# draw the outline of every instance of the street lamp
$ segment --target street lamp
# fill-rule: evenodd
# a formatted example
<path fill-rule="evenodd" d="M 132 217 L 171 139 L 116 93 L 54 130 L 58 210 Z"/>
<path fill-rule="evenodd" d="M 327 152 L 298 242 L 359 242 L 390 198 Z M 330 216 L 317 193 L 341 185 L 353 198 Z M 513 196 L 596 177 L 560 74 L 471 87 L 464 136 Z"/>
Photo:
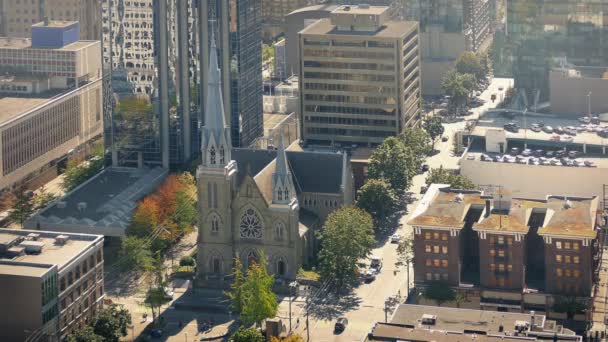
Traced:
<path fill-rule="evenodd" d="M 588 117 L 591 117 L 591 97 L 592 93 L 590 90 L 587 95 L 588 103 Z"/>

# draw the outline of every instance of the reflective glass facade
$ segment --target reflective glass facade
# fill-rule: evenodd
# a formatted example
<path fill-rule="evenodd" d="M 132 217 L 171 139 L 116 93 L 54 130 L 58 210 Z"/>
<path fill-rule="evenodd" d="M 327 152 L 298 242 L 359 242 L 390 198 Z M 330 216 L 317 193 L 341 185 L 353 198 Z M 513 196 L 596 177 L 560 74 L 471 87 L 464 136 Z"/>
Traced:
<path fill-rule="evenodd" d="M 507 0 L 507 24 L 505 29 L 496 33 L 494 62 L 496 74 L 512 74 L 515 79 L 515 87 L 525 89 L 529 100 L 540 89 L 540 99 L 548 98 L 548 73 L 550 68 L 559 66 L 563 61 L 580 66 L 608 66 L 608 0 Z"/>

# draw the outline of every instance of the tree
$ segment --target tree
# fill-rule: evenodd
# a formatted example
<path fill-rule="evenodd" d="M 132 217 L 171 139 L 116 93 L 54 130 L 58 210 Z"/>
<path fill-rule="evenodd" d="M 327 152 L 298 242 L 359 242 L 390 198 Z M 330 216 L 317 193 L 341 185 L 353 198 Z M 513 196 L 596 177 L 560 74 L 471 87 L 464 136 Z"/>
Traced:
<path fill-rule="evenodd" d="M 179 264 L 181 266 L 185 266 L 194 267 L 196 264 L 195 260 L 193 257 L 189 256 L 185 256 L 181 258 Z"/>
<path fill-rule="evenodd" d="M 368 177 L 374 179 L 385 179 L 398 194 L 409 188 L 410 182 L 416 172 L 415 166 L 416 162 L 411 150 L 407 149 L 401 140 L 395 137 L 389 137 L 374 151 L 370 159 L 368 173 Z"/>
<path fill-rule="evenodd" d="M 182 235 L 189 232 L 192 228 L 194 223 L 198 217 L 198 213 L 193 200 L 183 189 L 177 192 L 175 197 L 176 205 L 175 213 L 172 216 L 172 220 L 175 224 L 178 230 L 177 234 L 181 236 Z"/>
<path fill-rule="evenodd" d="M 437 306 L 441 306 L 441 304 L 447 302 L 454 301 L 456 297 L 456 293 L 446 282 L 440 281 L 435 281 L 430 283 L 423 293 L 424 297 L 428 299 L 436 302 Z"/>
<path fill-rule="evenodd" d="M 407 288 L 407 295 L 409 295 L 410 287 L 410 264 L 414 261 L 413 252 L 413 244 L 411 239 L 404 237 L 399 243 L 397 247 L 397 252 L 400 258 L 406 266 L 407 276 L 406 282 Z"/>
<path fill-rule="evenodd" d="M 481 80 L 485 78 L 487 73 L 481 59 L 478 55 L 470 51 L 466 51 L 461 54 L 456 63 L 455 68 L 458 73 L 465 74 L 470 74 L 474 76 L 477 81 Z"/>
<path fill-rule="evenodd" d="M 440 117 L 431 117 L 431 118 L 425 121 L 424 124 L 424 129 L 427 131 L 431 138 L 433 142 L 434 143 L 437 137 L 441 136 L 444 132 L 444 128 L 442 124 L 441 119 Z"/>
<path fill-rule="evenodd" d="M 377 227 L 382 226 L 387 223 L 387 219 L 393 216 L 397 210 L 398 204 L 397 198 L 393 190 L 388 183 L 381 179 L 368 179 L 358 192 L 357 207 L 366 211 L 371 214 Z"/>
<path fill-rule="evenodd" d="M 272 288 L 274 281 L 274 277 L 268 274 L 266 264 L 265 255 L 261 251 L 259 259 L 259 263 L 253 263 L 247 271 L 245 280 L 241 287 L 242 304 L 241 311 L 241 316 L 246 323 L 255 323 L 260 328 L 262 321 L 268 318 L 276 316 L 278 307 L 277 296 L 273 293 Z"/>
<path fill-rule="evenodd" d="M 242 314 L 243 302 L 243 286 L 245 282 L 245 275 L 243 271 L 243 266 L 239 258 L 234 258 L 234 266 L 232 275 L 233 281 L 231 285 L 230 284 L 231 291 L 226 293 L 227 297 L 231 300 L 230 310 L 238 315 Z"/>
<path fill-rule="evenodd" d="M 265 338 L 259 330 L 254 328 L 245 328 L 241 326 L 229 339 L 230 342 L 265 342 Z"/>
<path fill-rule="evenodd" d="M 96 155 L 87 161 L 80 164 L 74 160 L 69 161 L 65 172 L 62 184 L 62 188 L 67 192 L 72 190 L 92 177 L 100 171 L 101 171 L 104 165 L 103 155 Z"/>
<path fill-rule="evenodd" d="M 283 339 L 277 338 L 278 337 L 273 337 L 271 338 L 271 342 L 304 342 L 304 338 L 301 336 L 297 334 L 292 334 L 294 335 L 289 335 L 289 336 Z"/>
<path fill-rule="evenodd" d="M 111 305 L 111 306 L 103 308 L 97 315 L 91 325 L 93 328 L 95 333 L 103 338 L 107 342 L 118 342 L 121 337 L 126 337 L 128 332 L 127 329 L 132 322 L 131 315 L 126 309 L 118 307 L 117 305 Z"/>
<path fill-rule="evenodd" d="M 469 302 L 469 301 L 466 294 L 462 292 L 459 292 L 455 294 L 454 303 L 456 304 L 457 308 L 460 308 L 460 306 L 462 303 Z"/>
<path fill-rule="evenodd" d="M 322 247 L 319 253 L 319 268 L 322 279 L 335 285 L 338 293 L 345 284 L 346 285 L 356 280 L 358 270 L 357 265 L 358 260 L 368 256 L 375 242 L 373 232 L 373 224 L 371 215 L 360 209 L 353 207 L 344 207 L 331 213 L 326 220 L 322 230 L 320 231 L 319 236 L 321 241 Z"/>
<path fill-rule="evenodd" d="M 150 196 L 146 196 L 143 200 L 139 202 L 134 212 L 127 230 L 127 236 L 144 237 L 148 237 L 159 224 L 159 204 L 155 199 Z"/>
<path fill-rule="evenodd" d="M 433 148 L 431 138 L 428 132 L 422 129 L 418 128 L 406 128 L 400 137 L 404 144 L 406 148 L 410 149 L 416 162 L 416 168 L 420 166 L 426 157 L 431 153 Z"/>
<path fill-rule="evenodd" d="M 42 187 L 38 189 L 34 195 L 33 201 L 33 205 L 35 210 L 39 210 L 44 208 L 51 202 L 58 198 L 55 194 L 49 193 L 47 192 L 45 187 L 43 185 Z"/>
<path fill-rule="evenodd" d="M 160 316 L 160 312 L 161 306 L 171 301 L 171 298 L 168 297 L 163 286 L 155 286 L 157 287 L 152 287 L 148 290 L 144 303 L 151 308 L 153 318 L 153 322 L 155 322 L 157 316 Z"/>
<path fill-rule="evenodd" d="M 145 239 L 134 236 L 127 236 L 122 241 L 120 253 L 121 257 L 121 267 L 126 270 L 132 270 L 136 272 L 143 272 L 151 270 L 153 267 L 154 260 L 148 244 L 147 244 Z"/>
<path fill-rule="evenodd" d="M 553 306 L 554 311 L 561 313 L 566 313 L 568 319 L 570 320 L 574 318 L 575 314 L 579 313 L 583 313 L 587 308 L 587 306 L 584 302 L 579 300 L 575 297 L 570 296 L 566 297 L 559 296 L 561 297 L 557 297 Z"/>
<path fill-rule="evenodd" d="M 470 190 L 475 188 L 475 184 L 471 180 L 464 176 L 459 174 L 457 175 L 441 166 L 436 169 L 431 169 L 427 177 L 426 181 L 427 185 L 434 184 L 449 184 L 453 189 Z"/>
<path fill-rule="evenodd" d="M 103 337 L 96 334 L 95 333 L 92 327 L 88 325 L 76 330 L 69 335 L 68 334 L 67 342 L 105 342 Z"/>
<path fill-rule="evenodd" d="M 462 106 L 466 104 L 469 94 L 473 91 L 475 84 L 474 76 L 471 74 L 464 74 L 458 73 L 455 69 L 451 69 L 444 77 L 442 81 L 442 88 L 445 93 L 450 96 L 449 110 L 454 113 L 458 112 Z"/>
<path fill-rule="evenodd" d="M 23 223 L 33 214 L 34 210 L 33 192 L 25 188 L 25 186 L 18 186 L 13 192 L 14 200 L 12 210 L 9 215 L 9 219 L 17 223 L 21 226 L 23 226 Z"/>

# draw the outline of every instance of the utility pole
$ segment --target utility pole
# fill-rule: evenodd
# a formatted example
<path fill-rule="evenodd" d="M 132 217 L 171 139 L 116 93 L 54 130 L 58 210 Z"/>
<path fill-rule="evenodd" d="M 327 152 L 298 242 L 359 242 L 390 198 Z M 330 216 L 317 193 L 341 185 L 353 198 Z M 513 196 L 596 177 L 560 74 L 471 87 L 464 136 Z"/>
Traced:
<path fill-rule="evenodd" d="M 588 117 L 591 117 L 591 97 L 592 93 L 590 90 L 587 95 L 588 103 Z"/>

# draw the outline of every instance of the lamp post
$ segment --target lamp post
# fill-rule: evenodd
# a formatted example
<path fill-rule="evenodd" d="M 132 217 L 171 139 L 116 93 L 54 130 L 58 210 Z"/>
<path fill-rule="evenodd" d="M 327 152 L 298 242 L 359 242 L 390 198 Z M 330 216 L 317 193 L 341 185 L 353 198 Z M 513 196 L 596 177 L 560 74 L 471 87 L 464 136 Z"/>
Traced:
<path fill-rule="evenodd" d="M 590 90 L 587 95 L 588 105 L 588 117 L 591 117 L 591 97 L 592 93 Z"/>

